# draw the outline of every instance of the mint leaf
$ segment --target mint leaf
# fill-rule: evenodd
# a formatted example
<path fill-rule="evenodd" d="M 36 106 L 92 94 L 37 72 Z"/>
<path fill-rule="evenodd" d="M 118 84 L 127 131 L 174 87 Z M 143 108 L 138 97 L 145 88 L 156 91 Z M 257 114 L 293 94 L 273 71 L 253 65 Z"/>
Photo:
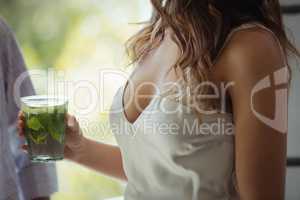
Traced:
<path fill-rule="evenodd" d="M 52 138 L 60 143 L 62 143 L 62 135 L 58 130 L 54 130 L 56 129 L 54 128 L 50 126 L 49 126 L 48 130 Z"/>
<path fill-rule="evenodd" d="M 36 144 L 45 144 L 47 140 L 47 134 L 39 134 L 35 135 L 31 134 L 29 136 L 31 140 L 32 141 Z"/>
<path fill-rule="evenodd" d="M 35 131 L 38 131 L 43 128 L 42 124 L 40 122 L 37 117 L 31 117 L 27 122 L 27 126 L 31 129 Z"/>
<path fill-rule="evenodd" d="M 47 141 L 47 134 L 43 134 L 45 135 L 39 135 L 37 139 L 38 140 L 38 144 L 45 144 Z"/>

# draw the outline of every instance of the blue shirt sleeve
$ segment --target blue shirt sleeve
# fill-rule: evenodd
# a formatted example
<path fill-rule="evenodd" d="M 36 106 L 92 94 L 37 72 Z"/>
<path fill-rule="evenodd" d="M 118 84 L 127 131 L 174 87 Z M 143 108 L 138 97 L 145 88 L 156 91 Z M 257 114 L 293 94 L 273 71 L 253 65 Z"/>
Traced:
<path fill-rule="evenodd" d="M 2 49 L 2 60 L 6 75 L 5 87 L 6 97 L 6 104 L 8 119 L 9 130 L 7 132 L 10 136 L 10 144 L 12 152 L 17 169 L 21 193 L 23 193 L 24 199 L 29 200 L 38 197 L 45 197 L 50 195 L 57 191 L 56 169 L 54 164 L 35 164 L 31 163 L 26 153 L 25 153 L 19 148 L 25 141 L 17 137 L 16 126 L 16 121 L 19 110 L 19 105 L 20 97 L 34 94 L 34 89 L 29 76 L 22 80 L 21 88 L 19 88 L 17 92 L 14 87 L 16 82 L 20 76 L 27 73 L 23 57 L 14 35 L 8 26 L 0 19 L 0 29 L 5 32 L 6 37 L 5 45 L 1 47 Z"/>

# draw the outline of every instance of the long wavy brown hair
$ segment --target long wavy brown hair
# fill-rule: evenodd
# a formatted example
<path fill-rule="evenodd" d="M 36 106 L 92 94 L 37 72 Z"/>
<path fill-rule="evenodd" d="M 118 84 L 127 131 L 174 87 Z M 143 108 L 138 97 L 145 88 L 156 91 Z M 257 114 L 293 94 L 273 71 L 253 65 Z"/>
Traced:
<path fill-rule="evenodd" d="M 283 48 L 287 60 L 289 53 L 295 54 L 299 57 L 299 52 L 289 40 L 284 29 L 280 5 L 278 0 L 151 0 L 154 9 L 151 19 L 145 23 L 145 27 L 127 42 L 127 51 L 133 63 L 142 59 L 153 49 L 159 46 L 165 35 L 167 29 L 171 29 L 174 34 L 173 38 L 180 49 L 181 54 L 174 67 L 179 68 L 184 72 L 190 70 L 197 80 L 201 82 L 207 79 L 207 74 L 221 50 L 231 30 L 245 23 L 256 22 L 260 23 L 275 33 Z"/>

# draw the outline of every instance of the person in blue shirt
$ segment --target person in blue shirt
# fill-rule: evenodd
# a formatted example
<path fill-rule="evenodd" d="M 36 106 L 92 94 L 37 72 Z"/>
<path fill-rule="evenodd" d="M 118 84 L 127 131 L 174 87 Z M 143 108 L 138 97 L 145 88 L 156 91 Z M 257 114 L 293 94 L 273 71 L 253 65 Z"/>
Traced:
<path fill-rule="evenodd" d="M 0 200 L 48 200 L 52 194 L 57 191 L 57 185 L 55 164 L 34 164 L 30 162 L 27 154 L 22 151 L 20 147 L 25 141 L 17 137 L 16 121 L 19 110 L 16 104 L 14 93 L 14 84 L 19 75 L 26 71 L 24 60 L 13 33 L 4 21 L 4 20 L 0 18 L 0 111 L 1 115 L 0 120 Z M 22 83 L 20 90 L 20 95 L 25 96 L 34 94 L 34 90 L 30 79 L 26 79 Z"/>

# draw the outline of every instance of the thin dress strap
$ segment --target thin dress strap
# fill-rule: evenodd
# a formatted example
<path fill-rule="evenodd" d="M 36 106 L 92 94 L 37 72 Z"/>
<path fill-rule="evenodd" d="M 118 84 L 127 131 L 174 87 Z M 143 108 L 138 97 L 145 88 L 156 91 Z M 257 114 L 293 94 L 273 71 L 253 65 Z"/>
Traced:
<path fill-rule="evenodd" d="M 179 102 L 184 105 L 189 104 L 188 101 L 195 98 L 183 98 L 185 97 L 189 97 L 194 95 L 195 94 L 191 94 L 181 93 L 189 90 L 184 90 L 187 86 L 186 82 L 184 81 L 182 77 L 179 80 L 174 83 L 175 87 L 172 87 L 164 89 L 159 95 L 163 97 L 167 97 L 169 99 Z M 257 28 L 260 29 L 264 30 L 270 33 L 276 41 L 277 42 L 281 52 L 281 54 L 284 59 L 285 55 L 282 46 L 278 38 L 273 31 L 272 31 L 263 25 L 259 23 L 255 22 L 251 23 L 247 23 L 240 26 L 232 30 L 225 41 L 223 46 L 219 52 L 218 56 L 216 58 L 215 62 L 216 62 L 218 58 L 226 47 L 233 35 L 239 31 Z M 189 85 L 189 87 L 195 87 L 198 83 L 197 82 L 192 80 L 190 83 L 195 83 L 196 85 Z M 187 73 L 191 73 L 190 69 L 185 72 Z M 207 107 L 208 106 L 203 104 L 202 106 Z M 214 107 L 210 108 L 214 110 Z M 193 76 L 189 76 L 187 77 L 191 77 Z M 179 86 L 182 86 L 180 87 L 176 87 Z M 199 106 L 198 103 L 197 106 Z"/>
<path fill-rule="evenodd" d="M 262 29 L 270 33 L 276 41 L 280 49 L 281 54 L 282 58 L 285 58 L 285 53 L 283 48 L 278 38 L 274 32 L 262 24 L 258 22 L 253 22 L 251 23 L 246 23 L 241 25 L 236 28 L 233 29 L 228 35 L 225 41 L 216 58 L 214 62 L 214 64 L 215 64 L 225 48 L 230 41 L 234 34 L 240 31 L 256 28 Z M 283 60 L 285 60 L 285 64 L 287 63 L 286 59 Z"/>

